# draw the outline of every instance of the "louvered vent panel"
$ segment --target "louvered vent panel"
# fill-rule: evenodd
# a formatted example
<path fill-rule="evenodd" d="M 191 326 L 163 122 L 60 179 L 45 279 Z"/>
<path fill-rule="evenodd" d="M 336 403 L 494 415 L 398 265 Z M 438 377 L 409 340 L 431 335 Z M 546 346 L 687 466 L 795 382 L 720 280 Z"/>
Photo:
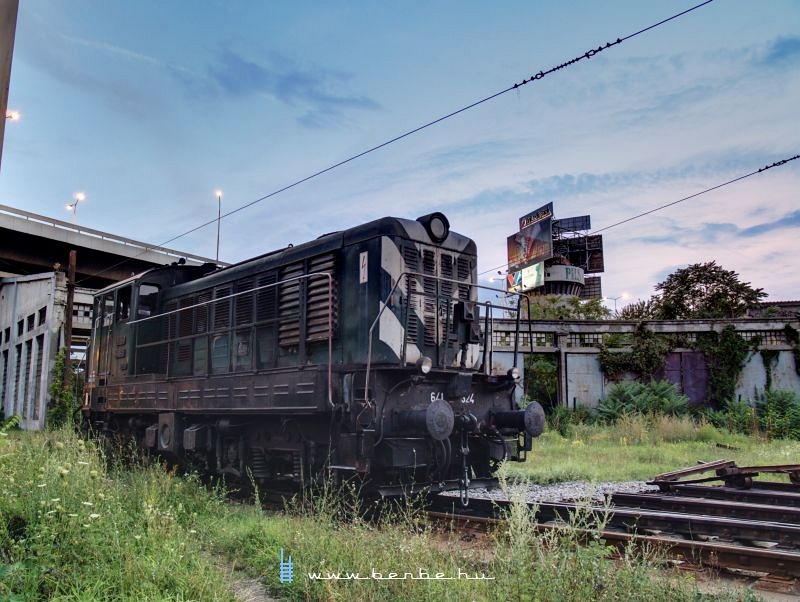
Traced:
<path fill-rule="evenodd" d="M 230 298 L 213 302 L 213 326 L 215 330 L 222 329 L 230 328 Z M 215 291 L 215 299 L 219 299 L 227 297 L 231 294 L 231 287 L 223 287 L 225 288 L 220 288 Z"/>
<path fill-rule="evenodd" d="M 436 306 L 436 298 L 437 281 L 432 278 L 423 278 L 423 290 L 425 295 L 423 301 L 424 339 L 426 345 L 434 345 L 437 343 L 436 328 L 437 323 Z M 434 250 L 423 250 L 422 261 L 422 272 L 427 275 L 436 276 L 436 260 Z"/>
<path fill-rule="evenodd" d="M 419 298 L 413 295 L 419 290 L 417 278 L 413 276 L 408 276 L 403 283 L 401 283 L 402 290 L 407 296 L 409 304 L 406 334 L 406 341 L 417 344 L 419 333 L 419 329 L 416 316 L 412 310 L 419 307 Z M 409 272 L 419 272 L 419 254 L 415 246 L 405 246 L 403 249 L 403 256 L 405 263 L 405 270 Z"/>
<path fill-rule="evenodd" d="M 187 362 L 191 360 L 191 343 L 187 341 L 182 341 L 178 343 L 177 350 L 177 358 L 178 362 Z"/>
<path fill-rule="evenodd" d="M 210 303 L 212 296 L 211 291 L 204 291 L 199 294 L 197 300 L 198 306 L 195 311 L 195 326 L 194 331 L 197 335 L 208 331 L 209 319 Z"/>
<path fill-rule="evenodd" d="M 442 252 L 440 256 L 440 276 L 445 279 L 450 280 L 454 279 L 453 268 L 453 260 L 452 256 L 446 253 Z M 454 285 L 453 283 L 445 280 L 441 281 L 441 297 L 448 298 L 452 297 Z"/>
<path fill-rule="evenodd" d="M 459 281 L 467 282 L 471 282 L 471 268 L 469 258 L 460 255 L 457 260 L 457 277 Z M 458 287 L 458 297 L 462 300 L 469 300 L 470 287 L 467 285 L 460 285 Z"/>
<path fill-rule="evenodd" d="M 300 289 L 299 279 L 278 285 L 278 296 L 280 323 L 279 328 L 279 346 L 284 347 L 297 347 L 299 343 L 299 325 Z M 302 276 L 304 272 L 302 263 L 298 262 L 283 267 L 280 272 L 280 281 Z"/>
<path fill-rule="evenodd" d="M 197 298 L 193 296 L 181 299 L 179 303 L 181 310 L 178 314 L 178 337 L 191 336 L 193 328 L 194 309 L 185 309 L 196 305 Z"/>
<path fill-rule="evenodd" d="M 176 301 L 169 301 L 165 306 L 165 310 L 168 314 L 168 339 L 172 339 L 176 338 L 177 334 L 177 313 L 172 313 L 176 310 L 178 306 Z"/>
<path fill-rule="evenodd" d="M 258 282 L 258 287 L 266 287 L 256 292 L 256 318 L 258 322 L 275 319 L 277 317 L 276 312 L 276 303 L 278 288 L 277 286 L 267 286 L 273 285 L 278 281 L 275 273 L 259 277 Z"/>
<path fill-rule="evenodd" d="M 329 312 L 331 319 L 332 326 L 335 333 L 338 320 L 337 309 L 338 305 L 336 279 L 335 260 L 332 253 L 309 260 L 309 273 L 328 273 L 334 276 L 331 287 L 327 278 L 323 277 L 315 277 L 307 280 L 308 285 L 306 308 L 307 341 L 327 340 L 330 334 L 329 325 Z"/>
<path fill-rule="evenodd" d="M 254 294 L 250 292 L 253 288 L 253 279 L 247 279 L 237 282 L 236 287 L 237 296 L 234 299 L 234 317 L 236 326 L 241 326 L 253 323 L 254 307 Z"/>

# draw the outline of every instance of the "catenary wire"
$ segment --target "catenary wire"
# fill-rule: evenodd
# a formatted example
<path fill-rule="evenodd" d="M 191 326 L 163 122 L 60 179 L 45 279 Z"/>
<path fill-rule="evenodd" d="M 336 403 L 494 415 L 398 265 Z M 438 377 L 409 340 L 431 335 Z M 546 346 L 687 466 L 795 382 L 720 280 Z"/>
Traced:
<path fill-rule="evenodd" d="M 589 232 L 588 235 L 593 235 L 662 210 L 712 191 L 716 190 L 761 173 L 770 169 L 784 165 L 795 160 L 800 159 L 800 154 L 788 158 L 780 160 L 751 172 L 695 193 L 676 200 L 653 208 L 649 210 L 635 215 L 596 230 Z M 507 263 L 477 273 L 479 276 L 507 267 Z"/>
<path fill-rule="evenodd" d="M 249 202 L 223 214 L 217 219 L 210 220 L 196 226 L 163 242 L 159 246 L 164 246 L 179 239 L 228 217 L 335 169 L 392 144 L 457 115 L 540 79 L 550 74 L 575 64 L 585 59 L 589 59 L 603 51 L 694 11 L 714 1 L 706 0 L 705 1 L 623 37 L 591 49 L 572 59 L 546 70 L 542 70 L 504 89 L 426 123 L 358 153 Z M 146 250 L 139 254 L 97 272 L 79 281 L 78 284 L 89 278 L 98 276 L 144 254 Z"/>

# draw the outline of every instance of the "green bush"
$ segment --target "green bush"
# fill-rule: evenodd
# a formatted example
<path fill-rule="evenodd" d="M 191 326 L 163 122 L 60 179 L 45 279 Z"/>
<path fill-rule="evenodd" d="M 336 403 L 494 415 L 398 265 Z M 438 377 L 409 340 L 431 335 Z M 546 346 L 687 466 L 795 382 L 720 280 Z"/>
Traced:
<path fill-rule="evenodd" d="M 574 410 L 562 405 L 551 407 L 547 414 L 547 427 L 551 430 L 555 430 L 563 437 L 570 437 L 574 426 L 592 422 L 594 418 L 592 412 L 588 408 L 581 406 Z"/>
<path fill-rule="evenodd" d="M 800 401 L 794 391 L 780 390 L 766 390 L 756 400 L 756 406 L 759 416 L 759 424 L 769 438 L 790 439 L 800 439 Z"/>
<path fill-rule="evenodd" d="M 722 409 L 716 410 L 708 408 L 701 412 L 702 416 L 717 428 L 725 429 L 733 433 L 748 434 L 753 434 L 757 429 L 758 423 L 754 408 L 748 401 L 736 400 L 728 400 L 723 405 Z"/>
<path fill-rule="evenodd" d="M 652 381 L 646 384 L 638 382 L 622 382 L 613 384 L 609 389 L 606 397 L 599 402 L 597 409 L 597 417 L 604 422 L 615 422 L 624 415 L 639 414 L 650 414 L 676 416 L 685 416 L 689 411 L 688 399 L 684 394 L 679 393 L 675 384 L 669 381 Z"/>

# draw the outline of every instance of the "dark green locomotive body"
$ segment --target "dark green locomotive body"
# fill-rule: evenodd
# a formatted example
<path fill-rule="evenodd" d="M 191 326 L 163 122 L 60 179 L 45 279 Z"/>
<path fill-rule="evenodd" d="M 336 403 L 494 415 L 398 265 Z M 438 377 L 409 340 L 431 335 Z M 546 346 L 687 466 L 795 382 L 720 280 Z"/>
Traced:
<path fill-rule="evenodd" d="M 489 477 L 494 465 L 505 457 L 520 457 L 526 441 L 541 431 L 541 410 L 538 405 L 524 412 L 514 405 L 514 376 L 490 374 L 482 353 L 476 283 L 477 256 L 474 241 L 452 232 L 441 213 L 415 220 L 385 218 L 227 267 L 174 265 L 153 269 L 97 293 L 84 414 L 99 429 L 134 434 L 145 447 L 211 472 L 244 476 L 248 471 L 257 479 L 307 483 L 327 469 L 362 475 L 374 486 L 387 492 L 420 485 L 442 488 Z"/>

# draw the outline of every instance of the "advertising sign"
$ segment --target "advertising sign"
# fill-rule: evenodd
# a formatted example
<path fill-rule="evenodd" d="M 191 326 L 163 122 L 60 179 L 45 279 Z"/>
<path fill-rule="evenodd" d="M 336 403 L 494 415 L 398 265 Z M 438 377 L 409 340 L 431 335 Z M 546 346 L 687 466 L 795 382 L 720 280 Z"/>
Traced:
<path fill-rule="evenodd" d="M 507 292 L 522 292 L 522 271 L 516 271 L 511 273 L 507 274 L 506 279 Z"/>
<path fill-rule="evenodd" d="M 522 268 L 507 275 L 507 292 L 524 292 L 544 285 L 544 263 L 540 262 L 533 265 Z"/>
<path fill-rule="evenodd" d="M 531 264 L 543 261 L 552 257 L 552 219 L 553 215 L 552 202 L 520 218 L 520 231 L 508 237 L 507 244 L 509 270 L 515 271 Z"/>

